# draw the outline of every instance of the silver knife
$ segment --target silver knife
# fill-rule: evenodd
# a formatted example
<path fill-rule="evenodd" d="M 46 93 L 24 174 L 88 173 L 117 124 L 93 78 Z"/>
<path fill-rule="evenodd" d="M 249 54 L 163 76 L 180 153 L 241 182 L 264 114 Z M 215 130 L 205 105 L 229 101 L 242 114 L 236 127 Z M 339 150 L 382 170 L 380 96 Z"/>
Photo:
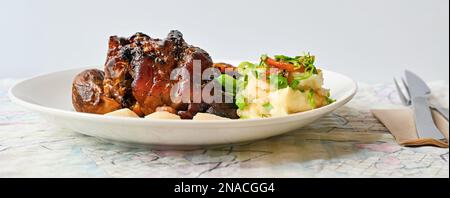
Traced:
<path fill-rule="evenodd" d="M 428 86 L 415 74 L 410 71 L 406 70 L 405 74 L 411 96 L 412 105 L 414 110 L 415 121 L 417 130 L 417 134 L 419 138 L 424 138 L 443 139 L 445 138 L 442 134 L 437 128 L 433 120 L 430 108 L 430 104 L 428 100 L 429 95 L 431 92 Z"/>

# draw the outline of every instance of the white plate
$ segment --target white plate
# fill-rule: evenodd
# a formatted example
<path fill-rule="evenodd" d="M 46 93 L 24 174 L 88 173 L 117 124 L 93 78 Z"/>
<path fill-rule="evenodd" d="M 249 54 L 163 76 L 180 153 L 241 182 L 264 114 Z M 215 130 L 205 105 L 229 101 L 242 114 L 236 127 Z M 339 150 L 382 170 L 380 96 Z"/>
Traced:
<path fill-rule="evenodd" d="M 73 109 L 71 101 L 71 84 L 75 75 L 87 68 L 81 68 L 51 73 L 31 78 L 18 83 L 10 89 L 9 95 L 12 101 L 27 108 L 38 112 L 55 124 L 83 134 L 120 142 L 144 144 L 181 146 L 223 144 L 241 142 L 265 138 L 285 133 L 304 126 L 329 113 L 351 100 L 357 90 L 357 84 L 351 79 L 338 73 L 323 70 L 326 88 L 330 88 L 332 98 L 337 99 L 335 103 L 313 110 L 281 117 L 257 119 L 208 121 L 178 120 L 154 120 L 134 118 L 114 117 L 76 112 Z"/>

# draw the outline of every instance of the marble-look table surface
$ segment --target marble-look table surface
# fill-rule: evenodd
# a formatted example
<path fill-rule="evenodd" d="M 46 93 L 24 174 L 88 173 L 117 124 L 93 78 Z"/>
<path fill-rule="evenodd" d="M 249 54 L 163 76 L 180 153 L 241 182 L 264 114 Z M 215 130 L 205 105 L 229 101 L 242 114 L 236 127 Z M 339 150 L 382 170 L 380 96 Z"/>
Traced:
<path fill-rule="evenodd" d="M 0 82 L 0 177 L 449 177 L 449 148 L 423 147 L 412 148 L 399 146 L 384 126 L 377 121 L 370 113 L 371 108 L 384 107 L 388 108 L 401 106 L 393 84 L 383 84 L 371 85 L 360 83 L 358 95 L 345 106 L 308 126 L 279 136 L 249 143 L 187 150 L 167 150 L 148 147 L 133 147 L 116 144 L 80 134 L 53 125 L 34 113 L 11 103 L 7 96 L 7 91 L 16 80 L 3 78 Z M 448 107 L 449 95 L 448 82 L 430 82 L 434 100 Z"/>

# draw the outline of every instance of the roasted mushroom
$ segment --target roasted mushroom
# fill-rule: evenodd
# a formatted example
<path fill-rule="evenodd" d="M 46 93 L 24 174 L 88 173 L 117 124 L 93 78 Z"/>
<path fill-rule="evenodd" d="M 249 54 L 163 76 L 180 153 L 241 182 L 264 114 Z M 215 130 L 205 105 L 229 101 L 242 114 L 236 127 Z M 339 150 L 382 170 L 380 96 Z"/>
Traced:
<path fill-rule="evenodd" d="M 104 95 L 103 88 L 104 72 L 96 69 L 90 69 L 84 71 L 76 76 L 74 79 L 72 87 L 72 102 L 74 107 L 76 111 L 83 112 L 99 114 L 104 114 L 121 108 L 121 105 L 113 99 L 108 97 Z"/>

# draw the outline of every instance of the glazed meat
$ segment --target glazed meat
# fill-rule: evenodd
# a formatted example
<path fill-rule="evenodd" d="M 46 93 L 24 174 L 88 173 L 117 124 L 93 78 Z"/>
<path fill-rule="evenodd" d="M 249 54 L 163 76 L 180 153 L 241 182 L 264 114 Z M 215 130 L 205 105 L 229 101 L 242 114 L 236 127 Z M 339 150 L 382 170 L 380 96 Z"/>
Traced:
<path fill-rule="evenodd" d="M 157 107 L 164 106 L 168 106 L 177 109 L 179 104 L 172 103 L 170 95 L 173 85 L 178 82 L 170 80 L 170 73 L 177 67 L 183 52 L 187 46 L 182 37 L 181 33 L 177 31 L 172 31 L 165 40 L 152 39 L 145 35 L 136 35 L 131 38 L 133 49 L 133 58 L 131 64 L 135 73 L 133 74 L 134 80 L 132 84 L 132 93 L 139 105 L 142 112 L 146 115 L 155 111 Z"/>
<path fill-rule="evenodd" d="M 128 45 L 129 43 L 128 39 L 120 38 L 116 36 L 111 36 L 109 42 L 109 47 L 107 55 L 107 58 L 104 69 L 105 73 L 105 76 L 103 84 L 104 94 L 108 97 L 112 98 L 124 107 L 128 107 L 132 106 L 136 102 L 132 96 L 131 84 L 133 79 L 130 74 L 132 69 L 130 66 L 131 54 L 131 50 Z"/>
<path fill-rule="evenodd" d="M 137 33 L 128 38 L 114 36 L 110 37 L 107 58 L 104 68 L 104 73 L 98 70 L 85 71 L 76 77 L 73 84 L 73 100 L 74 106 L 77 111 L 93 113 L 105 113 L 122 108 L 129 108 L 142 117 L 157 111 L 167 111 L 178 114 L 184 119 L 190 119 L 198 112 L 207 112 L 231 118 L 237 118 L 236 111 L 237 107 L 233 104 L 206 104 L 202 99 L 196 100 L 194 96 L 194 86 L 202 87 L 212 80 L 201 80 L 199 85 L 192 82 L 194 67 L 198 62 L 200 72 L 213 66 L 213 61 L 207 52 L 199 48 L 186 43 L 181 32 L 175 30 L 170 32 L 165 39 L 154 39 L 142 33 Z M 173 71 L 179 75 L 178 71 L 188 71 L 189 79 L 181 78 L 170 79 Z M 185 93 L 189 93 L 189 98 L 180 99 Z"/>

